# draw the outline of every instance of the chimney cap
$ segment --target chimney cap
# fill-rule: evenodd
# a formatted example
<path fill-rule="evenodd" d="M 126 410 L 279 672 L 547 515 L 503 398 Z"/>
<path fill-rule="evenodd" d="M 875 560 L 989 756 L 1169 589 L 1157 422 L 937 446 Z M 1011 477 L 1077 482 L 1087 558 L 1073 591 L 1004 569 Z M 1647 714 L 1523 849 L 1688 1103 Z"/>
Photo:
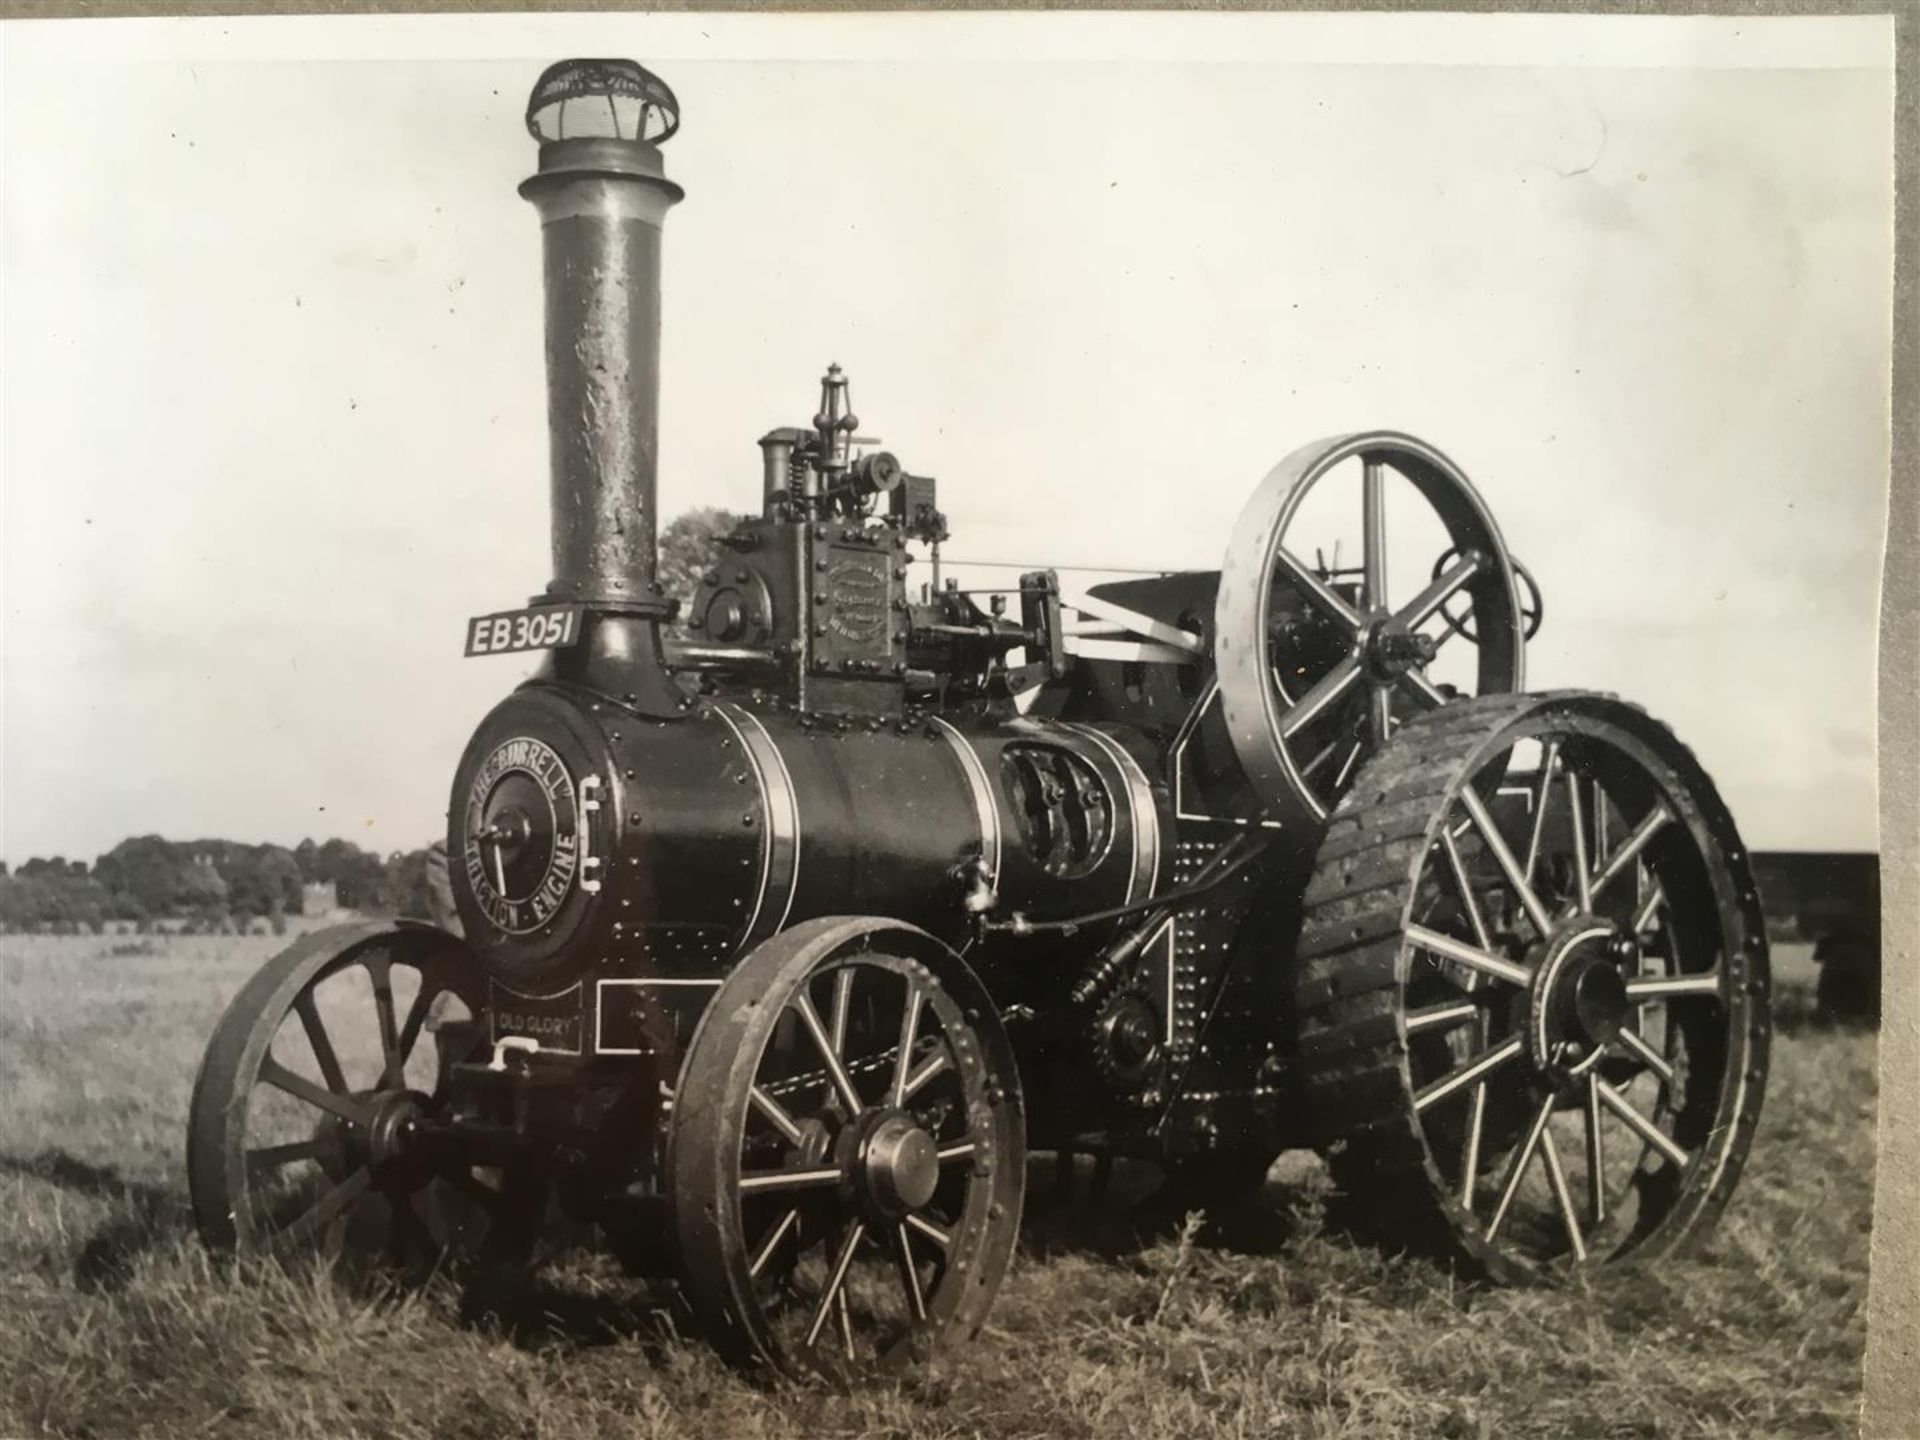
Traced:
<path fill-rule="evenodd" d="M 680 112 L 677 99 L 664 81 L 634 61 L 621 59 L 569 59 L 554 64 L 541 74 L 530 95 L 525 118 L 530 135 L 544 144 L 568 139 L 599 138 L 658 144 L 672 136 L 679 127 Z"/>

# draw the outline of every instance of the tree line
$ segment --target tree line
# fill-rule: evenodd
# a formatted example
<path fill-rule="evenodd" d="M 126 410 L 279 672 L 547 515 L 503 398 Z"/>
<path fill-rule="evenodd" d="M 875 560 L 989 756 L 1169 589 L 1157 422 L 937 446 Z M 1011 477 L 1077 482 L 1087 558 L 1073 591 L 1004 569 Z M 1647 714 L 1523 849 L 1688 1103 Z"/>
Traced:
<path fill-rule="evenodd" d="M 263 918 L 278 931 L 287 916 L 305 913 L 309 885 L 331 885 L 337 905 L 367 914 L 428 916 L 426 849 L 395 851 L 383 856 L 340 839 L 303 840 L 295 848 L 212 839 L 179 842 L 149 835 L 127 838 L 91 863 L 59 856 L 31 858 L 12 871 L 0 861 L 0 927 L 8 931 L 100 932 L 111 922 L 130 922 L 140 930 L 165 921 L 212 929 Z"/>
<path fill-rule="evenodd" d="M 265 918 L 278 931 L 286 916 L 303 914 L 307 885 L 333 885 L 339 906 L 369 914 L 429 917 L 426 849 L 395 851 L 383 856 L 339 839 L 303 841 L 291 849 L 270 844 L 250 845 L 226 840 L 174 841 L 150 835 L 125 839 L 91 864 L 58 856 L 29 859 L 13 872 L 0 860 L 0 930 L 101 931 L 108 923 L 129 922 L 143 929 L 157 922 L 180 922 L 204 929 Z M 696 507 L 675 518 L 659 534 L 658 575 L 666 592 L 685 603 L 712 562 L 719 538 L 732 530 L 740 517 L 718 507 Z"/>

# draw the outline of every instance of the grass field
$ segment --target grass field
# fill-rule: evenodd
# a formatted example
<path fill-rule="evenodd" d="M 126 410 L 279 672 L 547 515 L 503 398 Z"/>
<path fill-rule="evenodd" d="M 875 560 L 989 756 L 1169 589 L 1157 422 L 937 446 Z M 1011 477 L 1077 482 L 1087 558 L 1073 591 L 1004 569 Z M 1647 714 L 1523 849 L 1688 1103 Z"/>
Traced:
<path fill-rule="evenodd" d="M 299 1437 L 854 1436 L 1094 1436 L 1118 1440 L 1204 1435 L 1345 1437 L 1832 1436 L 1852 1433 L 1860 1380 L 1872 1183 L 1874 1038 L 1811 1025 L 1810 973 L 1803 961 L 1783 978 L 1768 1108 L 1745 1179 L 1723 1224 L 1697 1257 L 1554 1292 L 1475 1287 L 1431 1261 L 1380 1255 L 1324 1227 L 1325 1173 L 1307 1157 L 1287 1157 L 1269 1182 L 1270 1213 L 1224 1245 L 1196 1227 L 1152 1221 L 1153 1207 L 1049 1205 L 1044 1184 L 1031 1193 L 1027 1247 L 981 1340 L 932 1373 L 854 1393 L 749 1383 L 726 1370 L 611 1266 L 580 1255 L 553 1258 L 504 1302 L 477 1311 L 447 1280 L 398 1296 L 320 1272 L 216 1271 L 191 1238 L 185 1213 L 183 1141 L 187 1095 L 202 1044 L 233 988 L 280 943 L 266 938 L 5 938 L 0 952 L 0 1435 Z"/>

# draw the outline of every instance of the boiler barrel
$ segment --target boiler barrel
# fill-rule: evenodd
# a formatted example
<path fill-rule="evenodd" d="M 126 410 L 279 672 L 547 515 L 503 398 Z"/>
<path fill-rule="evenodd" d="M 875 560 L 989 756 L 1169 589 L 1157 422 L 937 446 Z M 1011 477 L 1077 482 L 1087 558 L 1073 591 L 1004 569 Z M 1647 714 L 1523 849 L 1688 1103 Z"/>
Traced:
<path fill-rule="evenodd" d="M 1063 918 L 1147 898 L 1163 885 L 1164 801 L 1124 736 L 1085 726 L 1019 721 L 1003 726 L 959 727 L 937 718 L 906 726 L 840 725 L 786 712 L 716 700 L 680 722 L 656 722 L 546 686 L 529 686 L 503 702 L 477 733 L 459 772 L 469 780 L 451 798 L 454 837 L 487 831 L 512 765 L 487 761 L 533 739 L 547 748 L 545 794 L 593 794 L 597 806 L 577 821 L 599 886 L 557 895 L 550 913 L 517 913 L 505 927 L 487 913 L 485 862 L 456 865 L 456 894 L 468 934 L 505 977 L 527 982 L 569 981 L 586 971 L 607 975 L 719 976 L 750 948 L 800 920 L 827 914 L 882 914 L 918 924 L 957 946 L 969 939 L 968 893 L 983 877 L 997 891 L 996 917 Z M 1045 948 L 1012 941 L 1022 954 Z"/>

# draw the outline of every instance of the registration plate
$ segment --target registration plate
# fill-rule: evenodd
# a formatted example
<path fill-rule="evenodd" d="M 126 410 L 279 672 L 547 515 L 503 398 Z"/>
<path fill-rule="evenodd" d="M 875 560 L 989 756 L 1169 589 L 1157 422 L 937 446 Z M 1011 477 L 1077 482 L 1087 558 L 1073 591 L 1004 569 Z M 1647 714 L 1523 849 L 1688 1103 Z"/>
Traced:
<path fill-rule="evenodd" d="M 562 647 L 573 644 L 579 638 L 583 606 L 544 606 L 475 617 L 468 623 L 465 651 L 467 657 Z"/>

